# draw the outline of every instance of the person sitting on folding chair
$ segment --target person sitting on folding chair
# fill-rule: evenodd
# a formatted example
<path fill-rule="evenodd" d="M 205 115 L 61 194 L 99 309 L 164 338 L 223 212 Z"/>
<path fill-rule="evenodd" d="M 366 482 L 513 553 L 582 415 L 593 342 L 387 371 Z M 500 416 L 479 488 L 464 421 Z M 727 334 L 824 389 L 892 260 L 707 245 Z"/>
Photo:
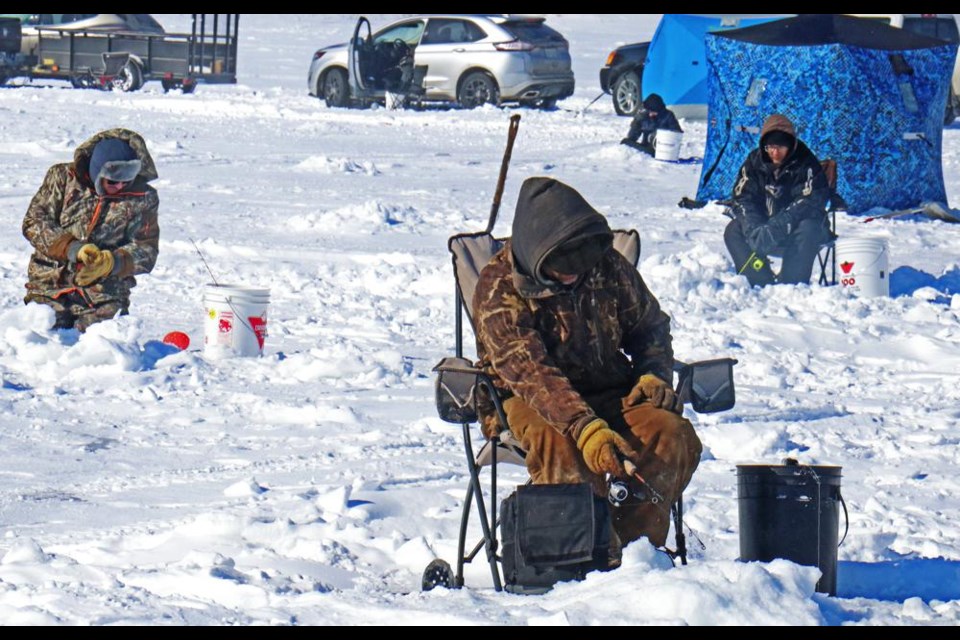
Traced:
<path fill-rule="evenodd" d="M 607 496 L 607 475 L 627 481 L 632 488 L 630 500 L 612 512 L 612 526 L 622 545 L 646 535 L 654 546 L 663 546 L 670 526 L 670 507 L 682 493 L 699 463 L 702 445 L 671 386 L 673 359 L 670 320 L 633 265 L 612 247 L 612 232 L 606 220 L 573 188 L 549 177 L 527 178 L 520 190 L 511 237 L 480 273 L 473 300 L 479 363 L 505 399 L 504 407 L 510 432 L 527 452 L 525 461 L 534 484 L 589 483 L 597 495 Z"/>
<path fill-rule="evenodd" d="M 725 228 L 724 240 L 738 273 L 746 276 L 751 286 L 764 286 L 777 283 L 792 284 L 809 283 L 814 261 L 822 246 L 831 236 L 826 208 L 830 195 L 828 181 L 817 158 L 797 136 L 793 123 L 782 114 L 773 114 L 766 119 L 762 127 L 759 147 L 750 152 L 740 168 L 733 192 L 732 204 L 725 213 L 734 219 Z M 779 275 L 774 274 L 769 261 L 770 255 L 783 257 Z"/>

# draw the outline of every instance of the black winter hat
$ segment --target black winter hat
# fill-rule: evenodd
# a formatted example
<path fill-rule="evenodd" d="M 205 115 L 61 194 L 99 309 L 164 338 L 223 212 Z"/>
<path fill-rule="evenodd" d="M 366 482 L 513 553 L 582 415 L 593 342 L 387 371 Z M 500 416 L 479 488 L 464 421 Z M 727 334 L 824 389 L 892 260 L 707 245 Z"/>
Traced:
<path fill-rule="evenodd" d="M 768 145 L 774 145 L 787 147 L 789 149 L 793 149 L 796 141 L 795 137 L 783 131 L 777 130 L 773 130 L 766 134 L 761 141 L 761 147 Z"/>
<path fill-rule="evenodd" d="M 659 113 L 666 110 L 666 106 L 660 94 L 652 93 L 643 101 L 643 105 L 646 110 Z"/>

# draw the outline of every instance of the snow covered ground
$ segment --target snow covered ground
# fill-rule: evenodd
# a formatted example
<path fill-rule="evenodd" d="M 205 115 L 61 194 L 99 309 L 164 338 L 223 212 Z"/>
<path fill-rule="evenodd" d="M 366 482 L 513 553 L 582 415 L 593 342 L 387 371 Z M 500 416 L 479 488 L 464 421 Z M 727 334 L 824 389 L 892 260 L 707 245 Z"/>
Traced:
<path fill-rule="evenodd" d="M 658 16 L 550 15 L 548 21 L 571 40 L 578 90 L 553 112 L 487 107 L 471 111 L 330 110 L 306 93 L 306 74 L 313 49 L 348 38 L 355 15 L 243 15 L 240 26 L 239 85 L 199 87 L 194 95 L 163 94 L 156 82 L 133 94 L 75 90 L 60 82 L 0 88 L 0 195 L 6 228 L 0 242 L 0 622 L 10 625 L 644 625 L 956 625 L 960 620 L 960 409 L 960 227 L 937 221 L 839 219 L 845 237 L 880 237 L 889 241 L 893 298 L 856 298 L 837 287 L 787 286 L 752 291 L 733 271 L 722 242 L 723 217 L 717 204 L 692 212 L 675 206 L 682 196 L 694 196 L 701 165 L 660 163 L 617 144 L 630 123 L 614 114 L 608 95 L 586 108 L 599 91 L 598 71 L 611 47 L 651 36 Z M 454 319 L 448 235 L 485 228 L 512 113 L 522 114 L 497 230 L 508 234 L 518 187 L 525 177 L 548 174 L 573 185 L 617 227 L 637 227 L 643 238 L 640 271 L 673 320 L 675 352 L 684 360 L 735 356 L 738 403 L 730 412 L 703 416 L 687 411 L 705 445 L 703 460 L 684 498 L 692 562 L 672 569 L 643 542 L 627 547 L 622 567 L 535 597 L 496 593 L 483 560 L 468 568 L 466 589 L 419 592 L 421 572 L 434 556 L 454 561 L 466 473 L 458 427 L 441 422 L 434 411 L 432 366 L 454 349 Z M 154 273 L 139 279 L 130 316 L 95 326 L 85 334 L 51 331 L 52 311 L 21 303 L 30 247 L 19 231 L 22 217 L 49 164 L 71 159 L 74 147 L 102 128 L 127 126 L 143 133 L 158 165 L 162 251 Z M 736 467 L 742 464 L 776 464 L 789 455 L 808 465 L 840 465 L 850 530 L 839 552 L 837 597 L 814 592 L 818 570 L 785 561 L 740 563 Z M 269 331 L 263 358 L 212 359 L 203 355 L 204 287 L 212 279 L 193 244 L 197 243 L 218 282 L 270 288 Z M 943 166 L 951 205 L 960 202 L 960 127 L 944 131 Z M 686 122 L 681 157 L 702 157 L 706 123 Z M 157 340 L 173 329 L 190 334 L 191 348 L 174 354 Z M 503 467 L 502 491 L 526 479 L 522 468 Z M 188 28 L 188 15 L 160 15 L 168 31 Z M 375 27 L 396 16 L 375 16 Z"/>

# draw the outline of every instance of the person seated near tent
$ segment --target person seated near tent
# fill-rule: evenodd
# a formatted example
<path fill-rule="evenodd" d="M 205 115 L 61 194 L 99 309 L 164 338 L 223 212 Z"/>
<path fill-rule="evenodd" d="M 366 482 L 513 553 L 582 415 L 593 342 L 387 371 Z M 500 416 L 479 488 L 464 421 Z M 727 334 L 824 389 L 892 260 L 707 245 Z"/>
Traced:
<path fill-rule="evenodd" d="M 667 108 L 661 96 L 652 92 L 643 102 L 643 107 L 637 111 L 631 123 L 627 136 L 620 143 L 651 155 L 655 155 L 656 131 L 662 129 L 683 133 L 683 131 L 674 113 Z"/>
<path fill-rule="evenodd" d="M 127 129 L 117 128 L 99 132 L 76 148 L 73 163 L 58 163 L 49 168 L 42 184 L 30 203 L 22 224 L 22 233 L 34 248 L 28 267 L 25 303 L 37 302 L 52 307 L 57 315 L 53 329 L 75 328 L 82 332 L 94 323 L 128 313 L 131 289 L 136 285 L 135 275 L 151 272 L 158 257 L 158 193 L 146 183 L 159 177 L 142 136 Z"/>
<path fill-rule="evenodd" d="M 797 138 L 794 124 L 785 115 L 773 114 L 766 119 L 762 127 L 759 146 L 750 152 L 739 170 L 730 207 L 725 212 L 732 220 L 724 230 L 724 240 L 738 274 L 745 275 L 752 286 L 763 286 L 776 283 L 794 284 L 809 283 L 814 261 L 822 244 L 831 238 L 826 208 L 829 197 L 829 186 L 819 161 L 805 144 Z M 769 261 L 770 255 L 783 257 L 779 274 L 774 274 Z"/>
<path fill-rule="evenodd" d="M 532 177 L 521 186 L 511 237 L 480 273 L 473 301 L 479 366 L 487 372 L 502 395 L 509 429 L 527 453 L 526 464 L 534 484 L 589 483 L 597 495 L 607 496 L 606 474 L 631 482 L 627 461 L 635 465 L 649 489 L 633 481 L 635 495 L 612 513 L 613 529 L 622 545 L 646 535 L 654 546 L 664 545 L 670 524 L 670 507 L 683 492 L 699 463 L 702 446 L 672 387 L 673 354 L 670 321 L 632 263 L 614 249 L 608 221 L 573 188 L 552 178 Z"/>

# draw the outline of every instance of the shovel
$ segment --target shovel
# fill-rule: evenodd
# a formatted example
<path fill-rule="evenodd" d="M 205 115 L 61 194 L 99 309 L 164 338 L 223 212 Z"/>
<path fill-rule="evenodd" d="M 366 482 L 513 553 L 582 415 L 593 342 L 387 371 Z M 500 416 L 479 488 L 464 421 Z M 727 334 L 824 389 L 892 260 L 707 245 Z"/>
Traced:
<path fill-rule="evenodd" d="M 960 218 L 948 211 L 946 207 L 939 203 L 935 202 L 926 202 L 917 207 L 895 211 L 880 215 L 868 217 L 862 222 L 866 223 L 878 219 L 885 219 L 914 214 L 921 214 L 933 219 L 937 219 L 952 223 L 960 223 Z"/>

